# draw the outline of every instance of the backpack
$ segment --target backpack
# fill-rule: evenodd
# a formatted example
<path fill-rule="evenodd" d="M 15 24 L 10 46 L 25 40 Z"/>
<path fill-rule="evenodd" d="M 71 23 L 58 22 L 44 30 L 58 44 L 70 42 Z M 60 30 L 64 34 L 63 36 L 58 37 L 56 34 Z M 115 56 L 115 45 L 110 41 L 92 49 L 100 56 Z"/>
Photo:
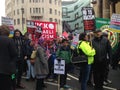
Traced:
<path fill-rule="evenodd" d="M 77 48 L 78 47 L 79 47 L 82 42 L 82 41 L 78 43 L 78 44 L 72 52 L 72 62 L 73 64 L 80 63 L 86 63 L 87 61 L 87 57 L 81 49 Z"/>

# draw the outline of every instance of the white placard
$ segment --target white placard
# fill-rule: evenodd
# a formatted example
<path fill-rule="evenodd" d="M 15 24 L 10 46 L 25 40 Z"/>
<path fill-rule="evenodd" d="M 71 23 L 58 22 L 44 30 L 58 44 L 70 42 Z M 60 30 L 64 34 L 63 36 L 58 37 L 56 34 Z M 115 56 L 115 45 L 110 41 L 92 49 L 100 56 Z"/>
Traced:
<path fill-rule="evenodd" d="M 55 58 L 54 65 L 54 73 L 57 74 L 65 74 L 65 61 L 64 60 L 60 60 L 60 61 L 56 59 Z"/>
<path fill-rule="evenodd" d="M 14 20 L 12 18 L 6 17 L 1 17 L 1 21 L 3 25 L 4 24 L 11 26 L 10 25 L 14 26 Z"/>

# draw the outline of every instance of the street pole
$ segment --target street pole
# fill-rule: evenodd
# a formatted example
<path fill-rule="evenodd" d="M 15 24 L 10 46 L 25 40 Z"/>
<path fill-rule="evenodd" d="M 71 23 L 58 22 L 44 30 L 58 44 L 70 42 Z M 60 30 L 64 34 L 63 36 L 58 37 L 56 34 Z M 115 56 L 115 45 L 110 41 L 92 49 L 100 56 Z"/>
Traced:
<path fill-rule="evenodd" d="M 22 32 L 23 30 L 23 18 L 24 8 L 21 8 L 22 20 L 21 19 L 22 23 Z"/>

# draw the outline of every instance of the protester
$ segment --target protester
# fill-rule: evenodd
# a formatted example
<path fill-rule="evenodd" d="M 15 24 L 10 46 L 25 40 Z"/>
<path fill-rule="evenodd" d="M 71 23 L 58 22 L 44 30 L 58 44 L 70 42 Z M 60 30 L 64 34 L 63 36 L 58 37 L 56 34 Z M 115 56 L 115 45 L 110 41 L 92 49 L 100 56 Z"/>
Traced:
<path fill-rule="evenodd" d="M 13 41 L 14 40 L 16 46 L 17 54 L 17 61 L 16 59 L 17 62 L 16 67 L 17 65 L 16 69 L 17 68 L 16 83 L 16 88 L 20 88 L 23 89 L 26 87 L 21 84 L 21 79 L 23 72 L 24 59 L 25 55 L 25 46 L 23 36 L 21 32 L 17 29 L 14 31 Z"/>
<path fill-rule="evenodd" d="M 26 47 L 27 45 L 26 49 L 26 53 L 27 59 L 26 58 L 27 62 L 26 60 L 27 64 L 27 68 L 28 67 L 27 71 L 27 75 L 26 80 L 29 81 L 30 79 L 34 80 L 35 79 L 34 68 L 34 62 L 35 60 L 31 58 L 31 55 L 34 50 L 34 42 L 30 40 L 28 41 Z"/>
<path fill-rule="evenodd" d="M 113 54 L 113 56 L 111 64 L 113 70 L 117 70 L 119 66 L 118 64 L 120 60 L 120 42 L 119 40 L 117 48 Z"/>
<path fill-rule="evenodd" d="M 96 30 L 94 33 L 94 39 L 92 41 L 93 49 L 94 47 L 96 51 L 96 55 L 94 57 L 93 72 L 94 82 L 95 86 L 95 90 L 105 90 L 103 88 L 104 76 L 106 71 L 107 61 L 107 54 L 109 58 L 110 61 L 111 59 L 111 46 L 108 40 L 107 38 L 106 40 L 106 38 L 102 36 L 102 32 L 100 30 Z"/>
<path fill-rule="evenodd" d="M 47 77 L 47 80 L 50 81 L 55 81 L 57 77 L 58 76 L 54 74 L 54 61 L 56 58 L 56 49 L 57 45 L 56 47 L 55 42 L 51 41 L 50 42 L 48 45 L 49 47 L 48 48 L 50 53 L 50 57 L 48 59 L 49 73 Z"/>
<path fill-rule="evenodd" d="M 45 86 L 44 81 L 44 80 L 47 76 L 49 72 L 48 68 L 48 64 L 47 60 L 48 60 L 45 50 L 44 44 L 44 40 L 40 39 L 39 38 L 38 45 L 38 46 L 36 50 L 37 50 L 36 55 L 35 64 L 34 62 L 35 71 L 35 75 L 37 80 L 36 83 L 36 90 L 43 90 Z"/>
<path fill-rule="evenodd" d="M 8 37 L 9 35 L 9 27 L 5 25 L 1 25 L 0 28 L 0 90 L 13 90 L 12 88 L 12 84 L 11 75 L 15 73 L 16 71 L 16 53 L 17 55 L 16 51 L 14 41 Z"/>
<path fill-rule="evenodd" d="M 65 74 L 64 75 L 60 75 L 60 90 L 64 90 L 64 88 L 70 88 L 70 86 L 66 85 L 67 75 L 68 71 L 70 70 L 71 60 L 71 51 L 70 46 L 68 40 L 64 39 L 62 41 L 61 47 L 57 50 L 56 54 L 57 58 L 59 58 L 65 60 Z"/>
<path fill-rule="evenodd" d="M 106 65 L 107 63 L 105 70 L 106 68 L 104 81 L 103 84 L 105 85 L 109 85 L 107 84 L 112 83 L 112 81 L 108 79 L 109 71 L 110 62 L 112 61 L 109 60 L 109 56 L 107 54 L 107 58 Z M 106 32 L 102 32 L 103 38 L 104 36 L 107 40 L 108 38 L 108 33 Z M 112 50 L 112 46 L 110 49 Z M 109 42 L 110 44 L 110 41 Z"/>
<path fill-rule="evenodd" d="M 31 40 L 29 38 L 29 33 L 27 31 L 23 36 L 25 49 L 24 52 L 25 50 L 25 55 L 23 65 L 23 76 L 26 76 L 27 74 L 28 67 L 27 62 L 27 56 L 28 50 L 27 49 L 29 45 L 28 44 Z"/>
<path fill-rule="evenodd" d="M 82 55 L 86 56 L 87 60 L 86 62 L 81 62 L 80 65 L 81 79 L 81 90 L 86 90 L 87 86 L 87 81 L 88 81 L 91 68 L 91 65 L 94 61 L 95 49 L 91 47 L 93 46 L 90 46 L 90 44 L 88 40 L 88 35 L 85 33 L 81 33 L 79 36 L 79 42 L 77 48 L 78 48 L 78 52 L 81 56 Z"/>

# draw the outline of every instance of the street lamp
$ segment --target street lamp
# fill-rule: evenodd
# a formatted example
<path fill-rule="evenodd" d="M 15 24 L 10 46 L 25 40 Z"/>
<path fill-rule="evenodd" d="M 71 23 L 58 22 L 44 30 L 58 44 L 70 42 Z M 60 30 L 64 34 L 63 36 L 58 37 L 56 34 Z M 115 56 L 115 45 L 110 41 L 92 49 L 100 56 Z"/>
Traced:
<path fill-rule="evenodd" d="M 22 20 L 22 31 L 23 29 L 23 20 L 24 8 L 21 8 Z"/>

